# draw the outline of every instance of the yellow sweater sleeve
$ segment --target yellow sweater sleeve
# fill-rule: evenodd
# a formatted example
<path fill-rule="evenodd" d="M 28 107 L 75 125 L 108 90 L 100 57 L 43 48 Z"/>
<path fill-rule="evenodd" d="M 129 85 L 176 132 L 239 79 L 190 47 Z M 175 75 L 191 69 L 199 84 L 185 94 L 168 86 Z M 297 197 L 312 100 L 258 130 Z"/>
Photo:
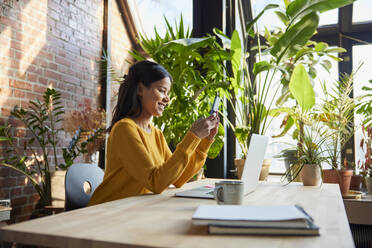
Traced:
<path fill-rule="evenodd" d="M 126 122 L 118 122 L 113 131 L 113 147 L 115 147 L 116 151 L 114 151 L 122 162 L 127 165 L 124 169 L 128 174 L 143 185 L 147 189 L 155 193 L 160 193 L 181 176 L 186 167 L 193 159 L 193 155 L 200 142 L 200 138 L 199 138 L 190 132 L 188 132 L 182 141 L 178 144 L 176 149 L 172 155 L 162 164 L 154 164 L 146 149 L 136 128 L 136 127 Z M 123 140 L 127 141 L 123 144 Z M 126 152 L 120 152 L 121 150 Z"/>
<path fill-rule="evenodd" d="M 182 174 L 173 184 L 178 188 L 182 186 L 187 182 L 201 169 L 205 162 L 207 155 L 207 153 L 213 141 L 207 139 L 203 139 L 200 143 L 195 151 L 192 156 L 190 160 Z"/>

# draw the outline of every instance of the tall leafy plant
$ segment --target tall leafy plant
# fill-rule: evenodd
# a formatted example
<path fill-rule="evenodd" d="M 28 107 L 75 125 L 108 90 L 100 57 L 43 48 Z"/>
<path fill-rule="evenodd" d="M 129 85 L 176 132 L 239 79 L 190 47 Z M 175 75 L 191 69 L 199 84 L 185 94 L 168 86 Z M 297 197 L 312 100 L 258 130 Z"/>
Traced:
<path fill-rule="evenodd" d="M 224 96 L 224 91 L 229 85 L 224 79 L 224 67 L 222 63 L 224 59 L 229 59 L 229 55 L 220 47 L 212 36 L 200 38 L 192 38 L 189 29 L 185 30 L 181 16 L 180 22 L 173 28 L 165 17 L 167 28 L 164 36 L 160 36 L 155 28 L 155 38 L 140 37 L 139 42 L 144 51 L 154 60 L 164 66 L 173 77 L 173 82 L 170 93 L 170 102 L 168 106 L 161 117 L 155 118 L 154 122 L 156 126 L 162 129 L 167 142 L 172 145 L 179 143 L 193 122 L 200 117 L 209 115 L 210 107 L 217 92 Z M 209 151 L 208 155 L 211 159 L 217 156 L 223 145 L 223 128 L 220 124 L 219 132 L 214 143 Z M 144 60 L 145 56 L 134 50 L 131 54 L 137 60 Z"/>
<path fill-rule="evenodd" d="M 97 140 L 105 130 L 101 128 L 96 129 L 85 138 L 81 137 L 82 129 L 78 130 L 67 148 L 62 148 L 63 157 L 64 159 L 63 163 L 59 163 L 58 158 L 60 154 L 58 150 L 61 146 L 59 134 L 63 130 L 60 123 L 63 119 L 64 111 L 61 99 L 61 95 L 57 90 L 48 88 L 43 95 L 42 101 L 38 100 L 30 100 L 28 108 L 16 107 L 11 113 L 11 117 L 16 119 L 21 122 L 26 129 L 27 139 L 17 140 L 14 134 L 16 128 L 9 125 L 0 126 L 0 141 L 3 141 L 7 148 L 5 157 L 0 164 L 15 170 L 24 175 L 32 184 L 40 197 L 39 204 L 40 207 L 51 205 L 52 201 L 51 188 L 51 168 L 67 169 L 79 155 L 86 153 L 88 144 Z"/>
<path fill-rule="evenodd" d="M 322 43 L 313 48 L 314 43 L 310 41 L 318 26 L 319 20 L 318 12 L 324 12 L 331 9 L 338 8 L 353 2 L 353 0 L 332 1 L 318 0 L 311 1 L 297 0 L 293 1 L 285 1 L 286 10 L 276 12 L 285 25 L 284 29 L 274 34 L 266 30 L 266 44 L 261 45 L 261 34 L 253 28 L 258 19 L 269 9 L 278 9 L 279 5 L 271 4 L 267 5 L 252 21 L 248 22 L 243 30 L 243 47 L 238 34 L 234 32 L 230 40 L 219 31 L 215 32 L 224 42 L 226 50 L 232 54 L 232 71 L 231 80 L 234 91 L 228 98 L 238 118 L 237 124 L 231 126 L 242 148 L 244 157 L 246 153 L 252 133 L 265 134 L 270 122 L 268 117 L 277 97 L 282 89 L 283 94 L 282 98 L 287 99 L 291 94 L 302 95 L 303 101 L 303 107 L 308 108 L 313 100 L 304 99 L 307 95 L 303 90 L 312 90 L 307 81 L 293 83 L 292 93 L 289 88 L 290 79 L 297 66 L 304 64 L 303 58 L 317 51 L 322 52 L 327 50 L 326 44 Z M 247 57 L 256 55 L 251 75 L 247 61 Z M 256 40 L 257 47 L 249 45 L 252 38 Z M 281 84 L 274 79 L 277 74 L 281 75 Z M 240 101 L 241 105 L 234 105 L 234 96 Z M 303 65 L 299 67 L 299 76 L 303 76 Z M 302 84 L 299 88 L 296 84 Z M 242 10 L 239 15 L 243 16 Z M 330 63 L 325 62 L 326 66 Z M 241 110 L 237 110 L 240 106 Z"/>
<path fill-rule="evenodd" d="M 16 140 L 11 134 L 11 126 L 0 127 L 1 136 L 10 143 L 11 148 L 7 151 L 8 155 L 5 160 L 0 163 L 4 166 L 9 167 L 25 175 L 33 185 L 40 197 L 40 206 L 51 205 L 51 171 L 52 163 L 58 166 L 57 155 L 57 147 L 59 143 L 58 133 L 62 130 L 57 124 L 63 120 L 62 116 L 64 113 L 60 93 L 53 89 L 48 88 L 43 95 L 43 101 L 29 101 L 29 108 L 27 109 L 20 107 L 11 112 L 11 116 L 21 121 L 32 134 L 31 138 L 23 142 L 23 149 L 18 149 Z M 48 160 L 51 149 L 53 160 Z M 41 148 L 41 155 L 36 149 Z"/>

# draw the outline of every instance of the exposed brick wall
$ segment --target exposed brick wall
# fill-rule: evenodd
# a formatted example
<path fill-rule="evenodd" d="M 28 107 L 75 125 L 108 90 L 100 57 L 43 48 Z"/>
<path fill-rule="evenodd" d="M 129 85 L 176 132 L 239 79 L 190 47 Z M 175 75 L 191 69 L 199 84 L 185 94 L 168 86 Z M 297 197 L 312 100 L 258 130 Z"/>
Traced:
<path fill-rule="evenodd" d="M 29 99 L 40 99 L 46 88 L 52 86 L 62 93 L 63 101 L 66 113 L 76 108 L 84 99 L 89 99 L 95 102 L 98 94 L 97 88 L 99 80 L 99 67 L 96 61 L 100 59 L 102 47 L 103 11 L 103 0 L 20 0 L 14 2 L 14 6 L 7 11 L 5 16 L 0 17 L 0 125 L 6 121 L 15 105 L 26 107 Z M 7 168 L 0 166 L 0 198 L 10 198 L 12 207 L 12 221 L 20 221 L 28 219 L 38 198 L 32 186 L 21 174 Z M 19 123 L 11 122 L 20 126 L 14 134 L 21 141 L 27 137 L 28 133 Z M 61 145 L 65 146 L 70 138 L 61 134 Z M 4 143 L 0 143 L 0 157 L 3 156 Z"/>
<path fill-rule="evenodd" d="M 112 1 L 112 8 L 113 10 L 111 18 L 111 53 L 112 65 L 115 70 L 118 74 L 120 76 L 127 72 L 130 65 L 127 61 L 131 61 L 132 59 L 127 50 L 131 50 L 131 43 L 129 39 L 128 34 L 125 28 L 122 17 L 119 11 L 119 7 L 116 1 Z M 111 87 L 111 109 L 113 109 L 117 101 L 117 94 L 119 86 L 119 82 L 112 82 Z"/>

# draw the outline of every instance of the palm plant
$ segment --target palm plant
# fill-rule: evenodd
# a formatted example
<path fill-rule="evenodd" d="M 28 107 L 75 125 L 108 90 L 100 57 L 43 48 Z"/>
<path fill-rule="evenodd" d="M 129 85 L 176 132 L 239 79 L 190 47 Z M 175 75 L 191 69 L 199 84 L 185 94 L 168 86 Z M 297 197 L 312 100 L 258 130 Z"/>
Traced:
<path fill-rule="evenodd" d="M 354 123 L 352 120 L 354 116 L 354 110 L 357 105 L 356 103 L 360 98 L 356 97 L 352 98 L 350 95 L 353 87 L 353 78 L 355 71 L 349 75 L 347 74 L 342 74 L 333 89 L 328 89 L 325 83 L 322 84 L 325 97 L 325 99 L 321 105 L 320 110 L 320 114 L 316 117 L 328 127 L 328 132 L 326 135 L 329 141 L 328 144 L 327 152 L 329 156 L 328 162 L 332 167 L 334 169 L 346 169 L 344 165 L 339 160 L 342 150 L 353 134 L 355 129 Z"/>

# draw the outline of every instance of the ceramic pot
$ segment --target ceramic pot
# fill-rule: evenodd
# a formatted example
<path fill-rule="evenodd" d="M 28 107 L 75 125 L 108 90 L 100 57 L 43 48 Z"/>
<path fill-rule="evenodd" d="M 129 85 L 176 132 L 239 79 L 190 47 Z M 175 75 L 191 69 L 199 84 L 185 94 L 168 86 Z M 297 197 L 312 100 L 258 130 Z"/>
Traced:
<path fill-rule="evenodd" d="M 300 172 L 300 176 L 304 186 L 319 186 L 321 181 L 321 171 L 319 166 L 315 164 L 304 164 L 301 171 Z"/>
<path fill-rule="evenodd" d="M 372 177 L 365 177 L 365 181 L 368 192 L 368 194 L 372 194 Z"/>

